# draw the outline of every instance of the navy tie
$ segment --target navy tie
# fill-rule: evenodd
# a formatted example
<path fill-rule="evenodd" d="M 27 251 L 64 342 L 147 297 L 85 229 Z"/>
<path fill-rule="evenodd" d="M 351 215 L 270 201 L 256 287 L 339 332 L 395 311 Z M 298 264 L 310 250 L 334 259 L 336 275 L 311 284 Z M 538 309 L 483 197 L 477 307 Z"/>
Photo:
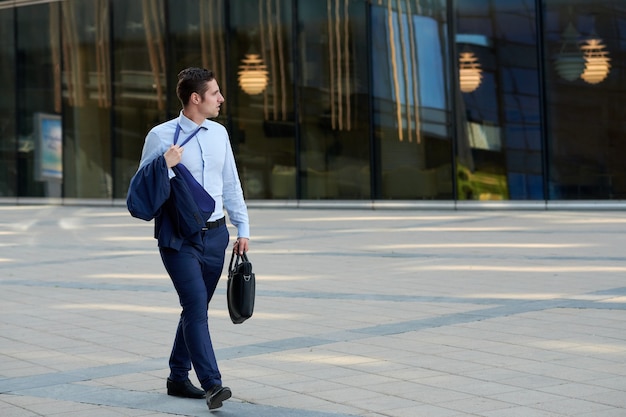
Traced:
<path fill-rule="evenodd" d="M 215 208 L 215 201 L 199 182 L 195 179 L 189 170 L 181 163 L 180 163 L 172 168 L 177 176 L 179 176 L 187 183 L 192 195 L 198 206 L 198 208 L 206 214 L 208 214 L 206 218 L 207 220 L 213 212 Z M 200 126 L 188 137 L 180 144 L 181 147 L 185 145 L 190 139 L 198 133 L 202 126 Z M 177 125 L 173 143 L 176 144 L 178 140 L 179 134 L 181 129 L 180 125 Z"/>

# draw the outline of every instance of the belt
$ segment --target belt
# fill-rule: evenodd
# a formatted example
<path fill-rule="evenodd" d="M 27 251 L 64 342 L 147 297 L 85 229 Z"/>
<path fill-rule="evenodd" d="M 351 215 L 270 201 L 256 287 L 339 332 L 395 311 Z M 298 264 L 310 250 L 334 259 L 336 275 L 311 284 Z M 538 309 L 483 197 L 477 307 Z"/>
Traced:
<path fill-rule="evenodd" d="M 209 222 L 208 220 L 205 224 L 205 227 L 202 228 L 202 231 L 205 231 L 217 228 L 223 225 L 225 225 L 225 217 L 223 217 L 215 221 Z"/>

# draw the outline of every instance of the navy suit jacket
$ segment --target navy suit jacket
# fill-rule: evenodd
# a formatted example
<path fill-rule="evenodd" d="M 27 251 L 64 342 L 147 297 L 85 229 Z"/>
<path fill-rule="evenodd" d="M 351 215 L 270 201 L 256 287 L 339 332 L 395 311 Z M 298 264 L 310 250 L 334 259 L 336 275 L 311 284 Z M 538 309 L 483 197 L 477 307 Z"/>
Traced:
<path fill-rule="evenodd" d="M 211 213 L 204 213 L 198 207 L 191 192 L 189 187 L 182 177 L 178 175 L 170 179 L 168 173 L 167 165 L 163 156 L 159 156 L 139 169 L 131 180 L 127 196 L 127 208 L 132 216 L 146 221 L 155 220 L 154 236 L 158 242 L 158 246 L 177 250 L 181 248 L 184 240 L 188 240 L 194 243 L 202 243 L 200 233 Z"/>

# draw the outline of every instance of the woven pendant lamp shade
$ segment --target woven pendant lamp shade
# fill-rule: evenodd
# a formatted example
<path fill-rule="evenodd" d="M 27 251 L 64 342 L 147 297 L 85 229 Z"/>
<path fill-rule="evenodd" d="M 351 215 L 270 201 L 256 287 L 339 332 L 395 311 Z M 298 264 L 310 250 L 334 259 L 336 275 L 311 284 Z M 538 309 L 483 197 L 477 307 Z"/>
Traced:
<path fill-rule="evenodd" d="M 471 52 L 461 52 L 459 59 L 459 76 L 460 88 L 463 93 L 468 93 L 475 91 L 481 83 L 482 79 L 482 70 L 478 61 L 478 58 Z"/>
<path fill-rule="evenodd" d="M 250 95 L 256 95 L 262 93 L 268 85 L 268 72 L 262 60 L 258 54 L 246 54 L 245 58 L 242 59 L 242 63 L 239 67 L 238 77 L 239 85 L 244 92 Z"/>

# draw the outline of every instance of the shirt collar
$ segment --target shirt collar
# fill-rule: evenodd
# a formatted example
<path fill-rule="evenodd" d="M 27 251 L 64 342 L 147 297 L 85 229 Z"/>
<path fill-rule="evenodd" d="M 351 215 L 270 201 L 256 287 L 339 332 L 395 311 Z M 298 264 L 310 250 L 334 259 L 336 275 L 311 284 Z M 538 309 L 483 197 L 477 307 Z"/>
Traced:
<path fill-rule="evenodd" d="M 195 122 L 185 116 L 181 109 L 179 116 L 178 122 L 181 127 L 181 131 L 184 133 L 190 133 L 194 131 L 198 126 Z M 206 130 L 207 128 L 208 130 L 208 121 L 209 120 L 205 119 L 201 126 Z"/>

